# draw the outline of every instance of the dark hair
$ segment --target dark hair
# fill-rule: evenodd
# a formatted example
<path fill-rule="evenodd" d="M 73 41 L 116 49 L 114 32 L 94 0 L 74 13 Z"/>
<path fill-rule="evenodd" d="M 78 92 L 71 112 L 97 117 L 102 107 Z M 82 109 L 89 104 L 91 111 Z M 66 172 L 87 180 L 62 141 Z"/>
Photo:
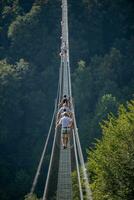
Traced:
<path fill-rule="evenodd" d="M 68 103 L 68 100 L 67 99 L 63 99 L 63 104 L 66 103 Z"/>
<path fill-rule="evenodd" d="M 68 116 L 69 118 L 69 114 L 66 112 L 64 112 L 64 116 Z"/>

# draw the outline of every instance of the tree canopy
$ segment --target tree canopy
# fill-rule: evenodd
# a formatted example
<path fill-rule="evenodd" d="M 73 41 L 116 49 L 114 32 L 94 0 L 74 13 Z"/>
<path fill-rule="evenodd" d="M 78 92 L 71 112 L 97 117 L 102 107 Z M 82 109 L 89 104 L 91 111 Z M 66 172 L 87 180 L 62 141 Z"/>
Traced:
<path fill-rule="evenodd" d="M 88 167 L 91 178 L 91 186 L 93 191 L 94 199 L 97 200 L 103 200 L 103 199 L 107 200 L 111 199 L 112 200 L 127 200 L 132 199 L 134 195 L 134 191 L 133 187 L 134 181 L 133 173 L 134 167 L 133 162 L 134 164 L 134 133 L 133 135 L 134 129 L 134 100 L 127 103 L 127 108 L 122 105 L 119 107 L 118 116 L 110 115 L 108 120 L 103 122 L 101 126 L 103 134 L 102 140 L 98 140 L 96 144 L 95 149 L 89 152 L 88 163 Z"/>
<path fill-rule="evenodd" d="M 61 15 L 61 1 L 57 0 L 2 0 L 0 3 L 0 153 L 0 198 L 3 200 L 22 200 L 29 191 L 48 130 L 57 90 L 60 59 L 59 54 L 61 29 L 60 25 Z M 118 114 L 118 106 L 133 99 L 134 83 L 134 60 L 133 56 L 134 48 L 134 2 L 130 0 L 82 0 L 76 1 L 72 0 L 68 0 L 69 8 L 69 38 L 73 94 L 81 142 L 85 158 L 87 157 L 86 148 L 95 146 L 96 138 L 99 139 L 104 136 L 99 125 L 103 120 L 106 120 L 109 113 L 113 113 L 115 117 L 110 119 L 119 121 L 121 113 Z M 128 194 L 132 195 L 131 191 L 127 191 L 127 187 L 122 181 L 120 188 L 118 184 L 114 191 L 123 198 Z M 45 169 L 41 180 L 41 184 L 37 191 L 40 195 L 42 193 L 44 180 L 46 175 Z M 95 181 L 99 184 L 100 178 L 94 178 L 92 170 L 92 184 L 93 190 Z M 128 124 L 125 116 L 125 120 L 124 130 L 128 130 Z M 131 113 L 123 107 L 121 107 L 122 112 Z M 101 192 L 97 189 L 94 193 L 95 197 Z M 124 163 L 122 170 L 127 170 Z M 121 159 L 122 154 L 119 156 L 117 150 L 117 155 Z M 131 133 L 128 131 L 123 135 Z M 118 137 L 114 138 L 119 142 Z M 121 173 L 128 173 L 128 170 Z M 49 156 L 49 152 L 46 159 L 46 161 Z M 132 101 L 128 106 L 132 105 Z M 115 133 L 117 128 L 115 125 Z"/>

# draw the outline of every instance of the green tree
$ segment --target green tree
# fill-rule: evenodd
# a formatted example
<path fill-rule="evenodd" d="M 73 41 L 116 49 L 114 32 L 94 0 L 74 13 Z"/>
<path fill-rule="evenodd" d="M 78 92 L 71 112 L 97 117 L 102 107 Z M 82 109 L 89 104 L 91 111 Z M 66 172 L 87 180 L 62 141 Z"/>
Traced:
<path fill-rule="evenodd" d="M 35 194 L 31 195 L 30 194 L 26 195 L 24 200 L 39 200 Z"/>
<path fill-rule="evenodd" d="M 96 143 L 95 149 L 89 152 L 88 165 L 88 169 L 90 173 L 91 177 L 91 186 L 93 191 L 94 199 L 97 200 L 103 199 L 107 200 L 111 199 L 112 200 L 129 200 L 133 198 L 134 192 L 133 188 L 134 182 L 134 178 L 133 173 L 134 167 L 133 162 L 134 164 L 134 137 L 133 133 L 134 129 L 134 101 L 130 101 L 127 105 L 127 109 L 122 105 L 121 105 L 118 112 L 118 117 L 112 116 L 114 115 L 109 116 L 109 120 L 104 122 L 101 126 L 103 133 L 103 138 Z"/>
<path fill-rule="evenodd" d="M 106 94 L 100 98 L 96 106 L 94 117 L 92 119 L 90 123 L 87 127 L 87 133 L 89 129 L 90 134 L 90 138 L 100 138 L 101 136 L 101 131 L 99 123 L 100 123 L 104 120 L 107 119 L 108 114 L 112 113 L 115 114 L 117 113 L 117 111 L 119 104 L 116 98 L 114 97 L 110 94 Z"/>
<path fill-rule="evenodd" d="M 61 27 L 60 28 L 61 10 L 60 5 L 62 1 L 56 0 L 2 0 L 0 3 L 0 59 L 7 61 L 0 61 L 0 153 L 0 196 L 2 200 L 19 199 L 23 199 L 24 189 L 27 194 L 27 188 L 31 186 L 32 179 L 43 147 L 45 134 L 47 133 L 49 125 L 57 88 L 58 74 L 60 59 L 59 55 Z M 99 126 L 100 121 L 110 112 L 116 110 L 117 104 L 132 99 L 134 87 L 134 64 L 133 60 L 134 42 L 133 38 L 134 32 L 134 3 L 130 0 L 108 0 L 78 0 L 80 1 L 69 0 L 69 20 L 70 58 L 73 88 L 73 93 L 78 125 L 82 147 L 84 151 L 94 139 L 101 136 L 101 132 Z M 22 183 L 25 178 L 28 186 L 19 187 Z M 46 173 L 45 171 L 41 177 L 45 177 Z M 41 191 L 40 185 L 37 189 Z"/>
<path fill-rule="evenodd" d="M 73 199 L 75 200 L 79 200 L 79 189 L 78 184 L 77 173 L 75 170 L 72 174 L 72 178 L 73 192 Z"/>

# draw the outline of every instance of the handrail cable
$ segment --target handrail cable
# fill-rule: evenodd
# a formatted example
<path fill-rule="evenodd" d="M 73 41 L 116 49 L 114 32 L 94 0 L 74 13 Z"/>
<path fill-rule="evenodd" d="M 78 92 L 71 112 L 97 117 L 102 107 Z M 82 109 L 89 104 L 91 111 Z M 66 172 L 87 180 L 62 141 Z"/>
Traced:
<path fill-rule="evenodd" d="M 78 129 L 76 124 L 76 120 L 74 116 L 74 127 L 76 139 L 78 149 L 78 153 L 81 165 L 82 170 L 83 178 L 85 182 L 85 187 L 88 200 L 93 200 L 92 198 L 92 194 L 91 190 L 89 186 L 89 179 L 87 173 L 87 171 L 85 165 L 83 156 L 80 142 L 78 133 Z"/>
<path fill-rule="evenodd" d="M 90 188 L 89 187 L 89 183 L 88 176 L 86 170 L 83 156 L 80 142 L 79 137 L 78 131 L 76 123 L 76 119 L 75 115 L 74 108 L 72 100 L 72 99 L 71 97 L 71 102 L 74 120 L 75 135 L 78 149 L 78 153 L 82 169 L 83 175 L 85 182 L 86 193 L 89 200 L 92 200 L 92 193 Z M 68 68 L 69 74 L 68 72 L 69 78 L 69 85 L 70 93 L 70 97 L 72 96 L 71 85 L 71 76 L 70 69 L 69 58 L 69 54 L 68 56 Z M 68 31 L 68 23 L 67 25 L 67 33 Z"/>
<path fill-rule="evenodd" d="M 76 122 L 75 111 L 74 113 L 74 108 L 73 103 L 71 98 L 72 111 L 73 111 L 74 124 L 74 128 L 76 140 L 78 151 L 79 158 L 82 169 L 82 172 L 85 183 L 86 193 L 89 200 L 92 200 L 92 193 L 90 188 L 89 187 L 89 181 L 85 166 L 84 160 L 83 156 L 80 142 L 79 137 L 78 130 Z M 71 79 L 70 72 L 70 68 L 68 65 L 69 71 L 69 84 L 71 88 Z M 71 97 L 71 94 L 70 95 Z"/>
<path fill-rule="evenodd" d="M 58 107 L 61 100 L 61 94 L 62 94 L 62 74 L 63 74 L 63 66 L 62 65 L 63 65 L 63 58 L 61 58 L 61 64 L 60 64 L 60 72 L 59 72 L 59 92 L 57 93 L 58 94 Z M 58 93 L 59 93 L 59 94 Z"/>
<path fill-rule="evenodd" d="M 61 92 L 61 81 L 62 73 L 61 75 L 62 71 L 61 72 L 62 68 L 62 62 L 60 67 L 59 74 L 59 81 L 58 86 L 57 97 L 55 103 L 55 105 L 52 118 L 50 126 L 47 137 L 43 150 L 41 156 L 37 169 L 32 185 L 30 192 L 30 196 L 31 195 L 34 193 L 36 185 L 37 185 L 38 180 L 40 173 L 44 158 L 48 144 L 49 140 L 51 134 L 54 121 L 57 109 L 57 105 L 60 100 L 61 99 L 57 99 L 60 98 Z"/>
<path fill-rule="evenodd" d="M 73 130 L 73 135 L 74 149 L 76 162 L 77 176 L 79 185 L 80 199 L 83 200 L 83 195 L 81 183 L 80 170 L 79 168 L 78 155 L 76 143 L 75 134 L 75 130 Z M 70 96 L 72 96 L 71 86 L 71 82 L 70 69 L 69 65 L 68 64 L 68 68 L 69 74 L 68 72 L 69 78 L 69 84 L 70 92 Z M 73 102 L 71 97 L 71 102 L 72 108 L 70 109 L 74 110 L 73 106 Z M 73 116 L 75 120 L 75 116 L 73 111 Z"/>
<path fill-rule="evenodd" d="M 44 190 L 43 196 L 42 200 L 46 200 L 47 190 L 48 190 L 48 186 L 50 175 L 51 170 L 52 166 L 52 164 L 54 153 L 55 146 L 56 142 L 57 130 L 56 128 L 53 142 L 53 145 L 51 153 L 50 161 L 48 170 L 47 177 Z"/>
<path fill-rule="evenodd" d="M 46 200 L 46 198 L 48 187 L 50 176 L 51 171 L 52 167 L 52 165 L 54 153 L 56 142 L 57 133 L 57 129 L 56 127 L 53 141 L 53 144 L 51 154 L 49 165 L 47 176 L 46 183 L 45 184 L 43 196 L 42 200 Z M 59 103 L 60 101 L 61 95 L 61 91 L 62 77 L 62 59 L 61 61 L 60 71 L 59 80 L 59 87 L 60 89 L 58 93 L 57 93 L 58 95 L 57 100 L 59 96 Z M 59 104 L 57 101 L 56 103 L 59 108 Z"/>
<path fill-rule="evenodd" d="M 61 145 L 60 152 L 59 167 L 58 176 L 57 195 L 57 200 L 64 200 L 62 199 L 68 200 L 72 200 L 72 187 L 71 168 L 71 153 L 70 148 L 65 150 L 64 150 L 62 146 Z M 62 24 L 61 22 L 62 28 L 62 35 L 61 54 L 61 59 L 63 59 L 63 83 L 62 88 L 63 86 L 62 94 L 69 96 L 70 91 L 69 90 L 68 84 L 68 80 L 67 61 L 68 50 L 67 45 L 67 32 L 65 28 L 66 22 L 65 4 L 65 0 L 62 0 Z"/>
<path fill-rule="evenodd" d="M 38 181 L 38 178 L 40 174 L 41 169 L 43 162 L 47 147 L 48 143 L 51 133 L 52 129 L 55 116 L 56 110 L 56 104 L 55 102 L 55 106 L 53 114 L 51 123 L 47 137 L 43 151 L 40 159 L 39 164 L 37 169 L 36 174 L 34 178 L 34 179 L 31 189 L 30 194 L 33 194 L 34 191 Z"/>
<path fill-rule="evenodd" d="M 62 9 L 64 9 L 65 15 L 65 22 L 64 20 L 65 25 L 66 37 L 67 53 L 67 68 L 68 74 L 69 90 L 69 95 L 71 98 L 72 111 L 74 111 L 72 99 L 72 94 L 71 79 L 70 70 L 69 55 L 69 49 L 68 34 L 68 12 L 67 1 L 64 1 L 64 8 L 62 4 Z M 73 133 L 74 148 L 75 154 L 76 163 L 77 173 L 79 185 L 80 196 L 81 200 L 83 199 L 83 195 L 82 191 L 81 182 L 80 175 L 79 166 L 77 153 L 76 144 L 74 132 Z M 74 117 L 75 119 L 75 114 Z"/>
<path fill-rule="evenodd" d="M 81 182 L 80 173 L 79 165 L 78 158 L 77 150 L 75 136 L 74 129 L 73 132 L 73 137 L 74 147 L 75 159 L 76 163 L 77 175 L 79 187 L 80 199 L 83 200 L 83 195 Z"/>
<path fill-rule="evenodd" d="M 85 186 L 87 197 L 88 200 L 92 200 L 92 195 L 91 191 L 89 187 L 89 182 L 86 170 L 83 156 L 80 142 L 79 137 L 76 121 L 72 99 L 71 77 L 70 72 L 69 53 L 68 33 L 68 17 L 67 2 L 66 0 L 62 0 L 62 8 L 66 14 L 61 17 L 65 16 L 65 26 L 66 27 L 62 28 L 62 36 L 66 38 L 62 38 L 62 45 L 64 40 L 63 39 L 65 39 L 67 47 L 67 55 L 66 60 L 63 56 L 62 54 L 61 59 L 61 64 L 59 72 L 59 84 L 57 94 L 57 98 L 55 103 L 55 107 L 49 132 L 46 142 L 40 161 L 36 174 L 31 190 L 31 193 L 33 193 L 36 185 L 37 183 L 38 177 L 40 173 L 41 168 L 46 149 L 52 128 L 54 120 L 56 113 L 56 111 L 59 106 L 58 102 L 60 102 L 61 96 L 63 94 L 62 87 L 63 82 L 63 78 L 65 78 L 63 75 L 63 67 L 65 64 L 67 68 L 68 84 L 68 89 L 69 95 L 71 98 L 71 108 L 73 115 L 74 121 L 73 140 L 74 144 L 74 148 L 76 164 L 77 173 L 78 181 L 79 185 L 80 199 L 83 200 L 83 195 L 81 183 L 80 173 L 78 157 L 79 155 L 79 158 L 82 170 L 83 179 L 85 182 Z M 56 141 L 57 133 L 57 127 L 55 130 L 53 142 L 52 147 L 51 155 L 49 165 L 46 182 L 43 195 L 43 199 L 41 200 L 46 200 L 46 198 L 48 187 L 52 165 L 54 154 Z M 63 5 L 64 2 L 64 7 Z"/>
<path fill-rule="evenodd" d="M 75 135 L 78 149 L 78 153 L 82 169 L 83 175 L 85 182 L 85 186 L 87 195 L 89 200 L 92 200 L 92 193 L 90 188 L 89 187 L 89 183 L 88 176 L 86 170 L 83 156 L 80 142 L 79 137 L 78 130 L 76 122 L 75 111 L 74 113 L 74 108 L 72 100 L 72 99 L 71 97 L 71 102 L 73 114 L 74 119 Z M 69 74 L 68 72 L 69 77 L 69 81 L 70 93 L 70 97 L 72 96 L 71 85 L 71 76 L 70 69 L 69 58 L 68 61 L 68 68 Z"/>

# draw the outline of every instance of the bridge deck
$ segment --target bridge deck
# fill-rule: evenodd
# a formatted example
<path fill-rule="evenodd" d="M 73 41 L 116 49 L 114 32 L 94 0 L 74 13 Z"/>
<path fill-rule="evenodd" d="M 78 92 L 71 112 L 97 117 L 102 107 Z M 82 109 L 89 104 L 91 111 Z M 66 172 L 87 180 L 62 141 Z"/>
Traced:
<path fill-rule="evenodd" d="M 57 200 L 72 200 L 72 187 L 71 168 L 71 152 L 70 148 L 65 149 L 64 150 L 62 146 L 60 148 L 60 155 L 59 166 L 58 179 L 57 196 Z M 66 43 L 67 51 L 66 55 L 63 55 L 63 77 L 63 91 L 62 95 L 66 94 L 68 97 L 70 94 L 69 82 L 68 75 L 69 77 L 68 70 L 69 53 L 68 42 L 68 19 L 67 0 L 62 0 L 62 45 L 63 47 L 65 42 Z M 70 144 L 67 145 L 70 146 Z"/>
<path fill-rule="evenodd" d="M 71 155 L 70 148 L 65 149 L 64 150 L 62 146 L 60 150 L 59 172 L 58 181 L 57 196 L 57 200 L 71 200 L 72 198 L 72 186 L 71 169 Z"/>

